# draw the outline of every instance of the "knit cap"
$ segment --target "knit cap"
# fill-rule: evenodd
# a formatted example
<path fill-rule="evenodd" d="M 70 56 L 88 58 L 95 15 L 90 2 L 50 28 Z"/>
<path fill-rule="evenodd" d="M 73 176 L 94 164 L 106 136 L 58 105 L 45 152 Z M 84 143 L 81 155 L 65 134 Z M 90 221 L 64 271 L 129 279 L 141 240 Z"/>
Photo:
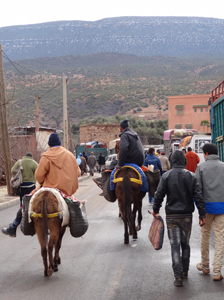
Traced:
<path fill-rule="evenodd" d="M 126 119 L 124 120 L 120 123 L 120 127 L 124 129 L 128 127 L 129 127 L 129 122 L 128 121 L 130 120 Z"/>
<path fill-rule="evenodd" d="M 61 145 L 61 141 L 59 135 L 56 133 L 52 133 L 49 138 L 48 145 L 52 147 L 55 146 L 59 146 Z"/>

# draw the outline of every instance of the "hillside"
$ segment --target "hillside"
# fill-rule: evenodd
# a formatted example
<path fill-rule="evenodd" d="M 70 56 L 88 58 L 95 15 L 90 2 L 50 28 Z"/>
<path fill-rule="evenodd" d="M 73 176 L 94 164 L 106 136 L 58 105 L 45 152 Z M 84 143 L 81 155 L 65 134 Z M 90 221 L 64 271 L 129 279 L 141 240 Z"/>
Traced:
<path fill-rule="evenodd" d="M 137 55 L 142 56 L 149 56 L 162 55 L 179 57 L 180 56 L 202 54 L 224 54 L 224 20 L 220 19 L 189 17 L 120 17 L 118 18 L 109 18 L 93 22 L 79 21 L 67 21 L 53 22 L 31 25 L 4 27 L 0 28 L 0 41 L 4 51 L 12 60 L 27 59 L 31 59 L 41 57 L 55 57 L 69 55 L 85 55 L 104 52 L 112 52 Z"/>
<path fill-rule="evenodd" d="M 72 125 L 86 118 L 93 118 L 99 116 L 108 117 L 116 114 L 125 115 L 144 115 L 147 120 L 167 119 L 168 96 L 175 95 L 198 94 L 210 93 L 213 88 L 224 79 L 224 63 L 223 56 L 197 56 L 177 57 L 161 56 L 145 57 L 133 55 L 113 53 L 100 53 L 89 55 L 68 56 L 53 58 L 43 58 L 18 61 L 16 66 L 9 63 L 4 64 L 6 90 L 8 97 L 12 119 L 18 124 L 34 124 L 35 95 L 41 97 L 39 101 L 41 116 L 40 120 L 41 125 L 62 128 L 62 79 L 59 75 L 64 74 L 68 76 L 67 90 L 68 98 L 68 109 Z"/>

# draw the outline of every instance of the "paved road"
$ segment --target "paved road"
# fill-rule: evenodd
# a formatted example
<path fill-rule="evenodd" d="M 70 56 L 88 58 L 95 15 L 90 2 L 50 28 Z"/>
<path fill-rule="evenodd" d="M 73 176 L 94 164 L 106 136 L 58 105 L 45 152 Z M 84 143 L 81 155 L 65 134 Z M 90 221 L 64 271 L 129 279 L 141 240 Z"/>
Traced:
<path fill-rule="evenodd" d="M 171 265 L 170 245 L 165 232 L 164 247 L 156 252 L 152 247 L 147 236 L 152 217 L 148 212 L 149 206 L 146 196 L 143 202 L 143 218 L 142 229 L 139 233 L 139 239 L 135 241 L 131 240 L 129 245 L 123 245 L 123 223 L 118 217 L 117 203 L 109 203 L 102 197 L 98 196 L 100 190 L 91 179 L 82 182 L 76 196 L 80 199 L 86 199 L 89 224 L 89 229 L 83 238 L 76 239 L 71 236 L 68 229 L 64 237 L 61 252 L 62 263 L 59 267 L 59 271 L 48 278 L 43 276 L 43 267 L 39 244 L 36 237 L 25 237 L 18 228 L 17 238 L 11 238 L 0 233 L 0 300 L 12 300 L 17 299 L 26 300 L 30 299 L 57 300 L 62 299 L 71 300 L 115 300 L 182 299 L 204 299 L 223 299 L 224 291 L 224 281 L 214 283 L 211 275 L 202 275 L 197 271 L 195 266 L 200 260 L 200 232 L 197 213 L 194 214 L 194 222 L 191 240 L 191 264 L 189 274 L 189 279 L 185 281 L 183 288 L 173 287 L 173 275 Z M 12 221 L 18 208 L 14 206 L 0 212 L 0 229 Z M 211 238 L 211 244 L 215 243 Z M 164 216 L 164 209 L 161 215 Z"/>

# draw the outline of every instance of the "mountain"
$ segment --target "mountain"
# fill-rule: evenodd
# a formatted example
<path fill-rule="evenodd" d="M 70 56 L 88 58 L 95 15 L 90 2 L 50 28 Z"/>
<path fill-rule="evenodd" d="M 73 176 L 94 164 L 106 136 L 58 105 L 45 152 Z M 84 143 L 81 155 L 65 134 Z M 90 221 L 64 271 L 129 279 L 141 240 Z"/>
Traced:
<path fill-rule="evenodd" d="M 22 60 L 12 63 L 4 63 L 4 70 L 5 84 L 9 108 L 12 118 L 12 122 L 23 125 L 27 124 L 34 125 L 35 94 L 39 97 L 40 115 L 40 121 L 42 126 L 62 128 L 63 109 L 62 105 L 63 93 L 61 75 L 65 74 L 68 78 L 67 89 L 68 108 L 71 124 L 76 123 L 86 118 L 90 119 L 101 116 L 106 117 L 116 115 L 114 114 L 141 116 L 148 120 L 165 119 L 168 115 L 168 97 L 174 95 L 201 94 L 208 93 L 224 79 L 224 55 L 210 56 L 205 55 L 180 57 L 158 56 L 149 57 L 115 53 L 98 53 L 96 54 L 67 56 Z"/>
<path fill-rule="evenodd" d="M 189 17 L 120 17 L 118 18 L 109 18 L 93 22 L 81 21 L 67 21 L 53 22 L 31 25 L 4 27 L 0 28 L 0 43 L 2 44 L 3 50 L 11 60 L 30 59 L 41 57 L 53 57 L 69 55 L 86 55 L 95 53 L 108 52 L 131 54 L 142 56 L 147 56 L 162 55 L 180 57 L 180 56 L 202 54 L 224 54 L 224 20 L 220 19 Z"/>

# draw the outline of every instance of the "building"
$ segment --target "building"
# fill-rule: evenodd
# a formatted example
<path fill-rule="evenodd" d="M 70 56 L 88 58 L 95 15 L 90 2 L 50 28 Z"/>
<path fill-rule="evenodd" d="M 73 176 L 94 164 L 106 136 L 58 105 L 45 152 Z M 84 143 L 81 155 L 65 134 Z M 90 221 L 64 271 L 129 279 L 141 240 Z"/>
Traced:
<path fill-rule="evenodd" d="M 119 138 L 120 129 L 119 128 L 119 124 L 117 123 L 115 124 L 92 124 L 80 125 L 80 144 L 82 143 L 86 143 L 92 141 L 97 141 L 101 143 L 106 143 L 108 147 L 110 141 Z"/>
<path fill-rule="evenodd" d="M 195 129 L 199 132 L 211 133 L 210 126 L 210 119 L 208 102 L 211 94 L 203 94 L 201 95 L 192 95 L 176 96 L 172 96 L 168 97 L 168 111 L 169 129 Z"/>

